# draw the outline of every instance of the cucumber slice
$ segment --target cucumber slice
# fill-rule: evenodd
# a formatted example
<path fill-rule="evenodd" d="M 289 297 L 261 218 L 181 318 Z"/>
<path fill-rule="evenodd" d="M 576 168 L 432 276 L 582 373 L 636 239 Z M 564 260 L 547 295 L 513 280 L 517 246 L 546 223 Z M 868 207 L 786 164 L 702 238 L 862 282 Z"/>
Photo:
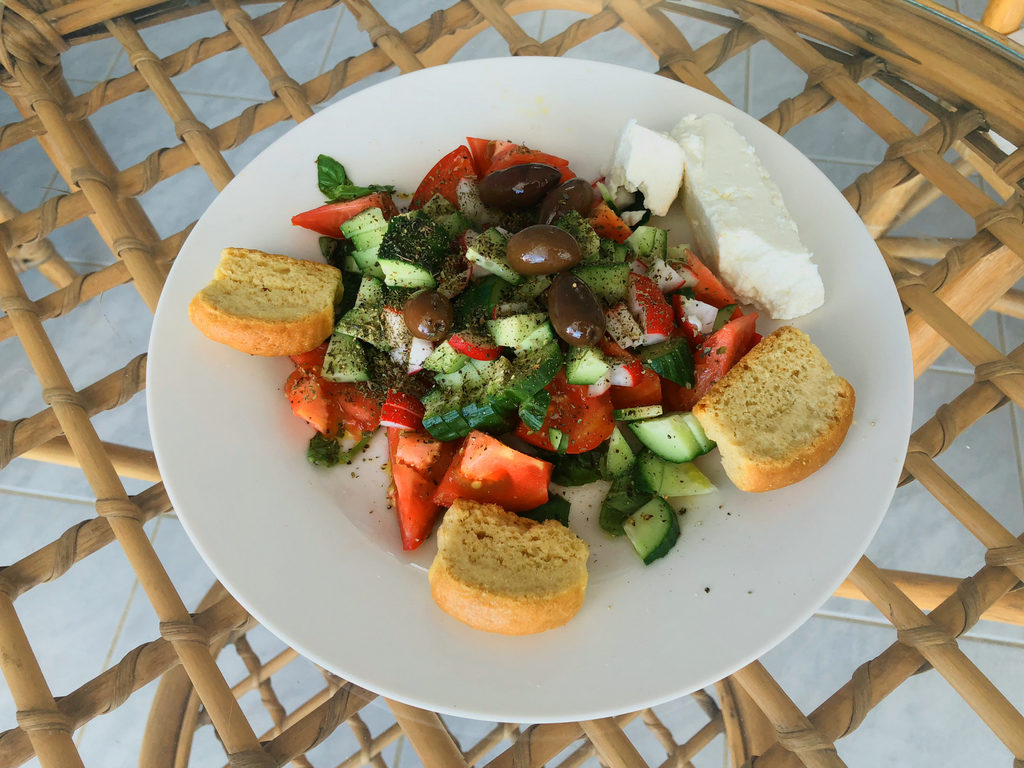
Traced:
<path fill-rule="evenodd" d="M 568 448 L 569 440 L 569 434 L 552 427 L 548 431 L 548 437 L 554 449 L 557 453 L 565 453 Z"/>
<path fill-rule="evenodd" d="M 378 265 L 383 273 L 385 286 L 394 287 L 419 288 L 435 288 L 436 282 L 432 274 L 421 266 L 397 259 L 381 259 L 376 260 Z"/>
<path fill-rule="evenodd" d="M 547 320 L 547 313 L 539 312 L 534 313 L 516 314 L 487 321 L 487 327 L 496 344 L 507 347 L 520 348 L 523 342 Z"/>
<path fill-rule="evenodd" d="M 566 361 L 566 377 L 567 383 L 575 385 L 591 385 L 597 383 L 608 373 L 610 366 L 599 349 L 592 347 L 571 347 Z"/>
<path fill-rule="evenodd" d="M 423 367 L 436 373 L 447 374 L 459 371 L 471 358 L 457 351 L 446 340 L 439 344 L 423 363 Z"/>
<path fill-rule="evenodd" d="M 358 340 L 346 334 L 336 332 L 332 336 L 328 345 L 322 369 L 323 377 L 331 381 L 342 383 L 367 381 L 369 377 L 366 356 Z"/>
<path fill-rule="evenodd" d="M 713 492 L 717 488 L 694 464 L 687 462 L 679 464 L 667 462 L 650 452 L 643 452 L 637 461 L 636 468 L 636 481 L 640 488 L 667 497 L 679 497 L 700 495 Z"/>
<path fill-rule="evenodd" d="M 692 413 L 688 412 L 679 415 L 691 431 L 701 449 L 702 453 L 708 453 L 716 447 L 716 443 L 707 436 L 702 427 L 698 419 Z"/>
<path fill-rule="evenodd" d="M 542 389 L 531 398 L 519 406 L 518 413 L 524 424 L 532 431 L 536 431 L 541 428 L 546 418 L 547 411 L 551 402 L 551 397 L 550 393 Z"/>
<path fill-rule="evenodd" d="M 637 490 L 630 474 L 625 474 L 614 478 L 607 494 L 601 505 L 598 522 L 603 531 L 613 536 L 620 536 L 624 534 L 623 525 L 625 521 L 632 513 L 651 500 L 651 493 Z"/>
<path fill-rule="evenodd" d="M 609 440 L 608 448 L 603 461 L 603 473 L 608 479 L 624 475 L 634 466 L 636 459 L 634 452 L 617 426 L 615 426 Z"/>
<path fill-rule="evenodd" d="M 673 413 L 667 415 L 642 421 L 629 422 L 629 426 L 638 439 L 655 454 L 669 462 L 678 463 L 687 462 L 709 451 L 696 438 L 687 421 L 684 417 L 691 414 Z"/>
<path fill-rule="evenodd" d="M 678 337 L 674 337 L 642 349 L 638 356 L 643 365 L 669 380 L 684 387 L 693 387 L 695 383 L 695 367 L 692 353 L 686 341 Z"/>
<path fill-rule="evenodd" d="M 629 265 L 624 263 L 614 263 L 608 264 L 592 263 L 579 266 L 573 269 L 573 273 L 587 284 L 596 296 L 610 306 L 625 300 L 628 286 L 630 269 Z"/>
<path fill-rule="evenodd" d="M 501 278 L 511 284 L 517 285 L 523 281 L 523 276 L 511 268 L 508 263 L 506 257 L 507 238 L 497 228 L 490 228 L 479 235 L 467 249 L 466 256 L 467 261 L 478 265 L 488 272 Z"/>
<path fill-rule="evenodd" d="M 523 281 L 511 292 L 509 299 L 513 301 L 531 302 L 539 297 L 550 285 L 552 281 L 551 277 L 547 275 L 533 275 L 524 277 Z"/>
<path fill-rule="evenodd" d="M 679 538 L 680 530 L 676 514 L 663 498 L 655 497 L 631 514 L 623 524 L 624 532 L 638 554 L 648 565 L 667 554 Z"/>
<path fill-rule="evenodd" d="M 488 318 L 492 317 L 492 311 L 501 301 L 503 293 L 510 287 L 509 283 L 498 277 L 492 275 L 471 284 L 460 294 L 456 298 L 453 304 L 455 328 L 465 328 L 476 324 L 481 317 Z"/>
<path fill-rule="evenodd" d="M 665 259 L 667 254 L 667 230 L 647 225 L 637 227 L 629 238 L 625 241 L 625 245 L 637 256 L 648 260 Z"/>
<path fill-rule="evenodd" d="M 387 227 L 387 222 L 380 207 L 372 207 L 363 210 L 340 225 L 340 234 L 352 241 L 355 249 L 361 250 L 380 245 Z"/>
<path fill-rule="evenodd" d="M 515 349 L 517 353 L 525 352 L 543 347 L 556 338 L 552 327 L 549 322 L 544 322 L 528 337 Z"/>
<path fill-rule="evenodd" d="M 613 410 L 613 417 L 615 421 L 634 421 L 661 416 L 663 413 L 663 406 L 658 404 L 647 406 L 639 406 L 628 408 Z"/>
<path fill-rule="evenodd" d="M 738 304 L 729 304 L 719 309 L 719 310 L 714 321 L 712 329 L 712 333 L 716 332 L 722 328 L 730 319 L 737 308 Z"/>
<path fill-rule="evenodd" d="M 557 341 L 551 340 L 542 347 L 521 353 L 512 364 L 512 370 L 506 391 L 507 395 L 518 403 L 528 400 L 550 383 L 563 365 L 563 356 Z"/>

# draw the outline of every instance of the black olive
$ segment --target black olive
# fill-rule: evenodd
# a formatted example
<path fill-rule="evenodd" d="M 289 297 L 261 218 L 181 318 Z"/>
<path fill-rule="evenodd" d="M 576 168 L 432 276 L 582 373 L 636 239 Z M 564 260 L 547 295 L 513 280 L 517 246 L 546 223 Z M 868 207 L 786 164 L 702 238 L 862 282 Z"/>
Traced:
<path fill-rule="evenodd" d="M 540 202 L 544 197 L 558 182 L 561 177 L 561 172 L 552 166 L 536 163 L 525 163 L 492 172 L 483 177 L 479 185 L 479 195 L 485 205 L 505 210 L 528 208 Z"/>
<path fill-rule="evenodd" d="M 576 347 L 595 346 L 603 338 L 605 329 L 605 317 L 599 301 L 586 283 L 571 273 L 561 273 L 554 280 L 548 292 L 548 311 L 552 326 L 558 335 L 569 344 Z"/>
<path fill-rule="evenodd" d="M 417 338 L 434 341 L 447 337 L 452 329 L 454 319 L 452 306 L 449 300 L 438 292 L 431 290 L 425 290 L 415 294 L 406 301 L 403 308 L 403 318 L 408 329 Z"/>
<path fill-rule="evenodd" d="M 511 268 L 521 274 L 528 275 L 551 274 L 569 269 L 579 263 L 581 256 L 579 245 L 571 234 L 555 226 L 544 224 L 539 224 L 527 227 L 512 235 L 507 244 L 506 259 Z"/>
<path fill-rule="evenodd" d="M 551 223 L 572 210 L 577 211 L 582 217 L 588 217 L 593 206 L 594 194 L 592 186 L 584 180 L 579 178 L 569 180 L 548 192 L 541 205 L 539 215 L 539 221 L 544 224 Z"/>

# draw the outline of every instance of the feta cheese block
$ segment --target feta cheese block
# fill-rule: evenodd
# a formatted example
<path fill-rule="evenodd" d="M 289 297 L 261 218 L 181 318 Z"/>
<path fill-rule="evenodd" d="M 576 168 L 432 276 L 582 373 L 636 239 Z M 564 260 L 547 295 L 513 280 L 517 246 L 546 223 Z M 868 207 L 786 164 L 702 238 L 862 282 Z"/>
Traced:
<path fill-rule="evenodd" d="M 683 154 L 678 144 L 668 135 L 640 126 L 635 119 L 631 119 L 625 125 L 620 135 L 607 178 L 612 194 L 621 189 L 631 192 L 639 191 L 643 193 L 645 206 L 656 216 L 664 216 L 678 195 L 683 173 Z"/>
<path fill-rule="evenodd" d="M 768 312 L 773 319 L 793 319 L 817 308 L 824 303 L 824 287 L 811 253 L 801 243 L 796 225 L 787 210 L 778 187 L 771 179 L 751 146 L 729 121 L 715 114 L 685 116 L 673 129 L 671 135 L 682 149 L 685 165 L 683 203 L 700 256 L 709 260 L 720 276 L 740 300 Z"/>

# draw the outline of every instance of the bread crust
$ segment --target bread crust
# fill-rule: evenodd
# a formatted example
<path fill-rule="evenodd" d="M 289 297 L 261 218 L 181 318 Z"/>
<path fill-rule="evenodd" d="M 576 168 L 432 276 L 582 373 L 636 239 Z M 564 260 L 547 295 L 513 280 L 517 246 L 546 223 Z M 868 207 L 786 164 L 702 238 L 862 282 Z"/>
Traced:
<path fill-rule="evenodd" d="M 439 607 L 454 618 L 475 629 L 495 633 L 517 636 L 542 632 L 564 625 L 578 613 L 584 601 L 588 577 L 586 565 L 590 547 L 569 530 L 555 521 L 540 523 L 520 517 L 497 505 L 457 499 L 448 511 L 437 532 L 438 551 L 428 573 L 432 597 Z M 526 566 L 532 570 L 540 565 L 525 556 L 527 537 L 537 544 L 537 537 L 542 538 L 549 547 L 573 551 L 558 579 L 546 582 L 546 589 L 535 584 L 527 589 L 518 575 Z M 466 560 L 466 553 L 459 543 L 467 537 L 490 540 L 494 533 L 501 542 L 492 539 L 487 547 L 497 547 L 505 574 L 484 574 L 476 560 Z M 519 536 L 525 536 L 520 545 Z"/>
<path fill-rule="evenodd" d="M 781 458 L 754 458 L 744 455 L 734 447 L 733 441 L 736 436 L 728 433 L 716 416 L 715 411 L 719 398 L 732 387 L 741 386 L 744 374 L 761 357 L 770 354 L 778 343 L 796 334 L 806 338 L 805 334 L 789 326 L 784 326 L 765 338 L 719 380 L 693 408 L 693 412 L 709 437 L 718 443 L 724 469 L 732 482 L 741 490 L 748 492 L 764 492 L 779 489 L 803 480 L 824 466 L 836 453 L 844 441 L 852 423 L 856 399 L 853 387 L 847 380 L 833 373 L 829 381 L 837 387 L 833 414 L 823 414 L 821 428 L 812 440 Z"/>
<path fill-rule="evenodd" d="M 263 356 L 283 356 L 301 354 L 315 348 L 329 336 L 333 330 L 334 314 L 333 307 L 325 308 L 298 321 L 277 322 L 241 316 L 226 312 L 209 302 L 203 293 L 199 291 L 190 303 L 188 310 L 191 322 L 208 338 L 248 354 Z"/>
<path fill-rule="evenodd" d="M 222 259 L 212 282 L 196 294 L 189 304 L 188 311 L 191 322 L 208 338 L 248 354 L 263 356 L 283 356 L 300 354 L 314 349 L 331 334 L 334 324 L 334 306 L 340 300 L 342 288 L 341 272 L 334 266 L 251 249 L 229 247 L 222 250 Z M 254 316 L 226 310 L 212 296 L 213 289 L 223 278 L 221 271 L 229 260 L 247 259 L 248 257 L 285 266 L 286 269 L 299 268 L 307 274 L 316 274 L 335 285 L 331 301 L 318 306 L 311 300 L 308 313 L 299 318 L 281 319 Z"/>
<path fill-rule="evenodd" d="M 840 448 L 852 423 L 856 395 L 851 384 L 840 377 L 843 395 L 839 402 L 839 419 L 829 421 L 829 427 L 802 450 L 794 454 L 786 462 L 780 461 L 737 461 L 735 457 L 722 451 L 723 466 L 731 481 L 741 490 L 748 492 L 765 492 L 779 489 L 803 480 L 824 466 Z"/>
<path fill-rule="evenodd" d="M 571 585 L 567 590 L 541 598 L 536 597 L 522 598 L 499 594 L 467 584 L 456 576 L 445 561 L 436 558 L 428 572 L 432 597 L 441 609 L 456 619 L 478 630 L 508 635 L 522 635 L 539 633 L 565 625 L 578 613 L 584 601 L 586 582 Z"/>

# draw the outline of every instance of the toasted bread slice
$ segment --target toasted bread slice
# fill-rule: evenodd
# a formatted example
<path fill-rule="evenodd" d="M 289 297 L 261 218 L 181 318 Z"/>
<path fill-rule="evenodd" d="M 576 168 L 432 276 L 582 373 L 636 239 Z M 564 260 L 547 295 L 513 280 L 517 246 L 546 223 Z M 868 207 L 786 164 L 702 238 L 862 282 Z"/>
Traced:
<path fill-rule="evenodd" d="M 774 490 L 800 481 L 822 467 L 839 449 L 852 422 L 855 400 L 854 390 L 848 381 L 836 375 L 821 352 L 802 331 L 786 325 L 766 337 L 741 359 L 693 408 L 693 412 L 708 436 L 718 444 L 725 472 L 740 490 L 756 492 Z"/>
<path fill-rule="evenodd" d="M 334 325 L 334 309 L 342 294 L 341 270 L 329 265 L 243 248 L 224 248 L 213 281 L 195 295 L 189 306 L 190 319 L 202 333 L 211 339 L 252 355 L 275 356 L 299 354 L 313 349 L 330 335 Z"/>
<path fill-rule="evenodd" d="M 551 520 L 540 523 L 520 517 L 498 506 L 459 499 L 447 511 L 438 530 L 438 552 L 429 570 L 429 578 L 433 599 L 449 615 L 476 629 L 510 635 L 521 635 L 542 632 L 565 624 L 579 611 L 583 603 L 588 577 L 586 564 L 589 553 L 588 545 L 560 523 Z"/>

